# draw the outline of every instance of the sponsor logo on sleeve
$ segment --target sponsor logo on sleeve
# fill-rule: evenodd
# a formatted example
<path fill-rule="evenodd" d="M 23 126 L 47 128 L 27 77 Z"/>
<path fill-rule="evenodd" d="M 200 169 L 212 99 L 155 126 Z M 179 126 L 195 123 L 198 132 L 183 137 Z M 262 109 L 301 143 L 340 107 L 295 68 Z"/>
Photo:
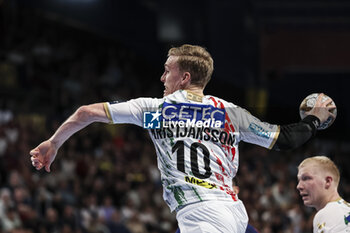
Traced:
<path fill-rule="evenodd" d="M 271 132 L 270 132 L 266 130 L 260 126 L 254 123 L 251 123 L 249 126 L 249 130 L 255 134 L 261 137 L 269 139 L 270 137 L 271 139 Z"/>

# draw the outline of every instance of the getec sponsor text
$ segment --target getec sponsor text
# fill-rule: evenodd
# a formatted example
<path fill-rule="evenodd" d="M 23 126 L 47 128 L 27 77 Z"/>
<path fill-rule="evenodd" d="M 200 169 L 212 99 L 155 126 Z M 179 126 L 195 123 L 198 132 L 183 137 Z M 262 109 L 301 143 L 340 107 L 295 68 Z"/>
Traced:
<path fill-rule="evenodd" d="M 183 103 L 178 104 L 164 103 L 161 111 L 160 120 L 164 128 L 185 127 L 194 127 L 199 128 L 203 127 L 218 128 L 224 128 L 225 122 L 225 109 L 216 108 L 210 105 L 203 105 Z"/>

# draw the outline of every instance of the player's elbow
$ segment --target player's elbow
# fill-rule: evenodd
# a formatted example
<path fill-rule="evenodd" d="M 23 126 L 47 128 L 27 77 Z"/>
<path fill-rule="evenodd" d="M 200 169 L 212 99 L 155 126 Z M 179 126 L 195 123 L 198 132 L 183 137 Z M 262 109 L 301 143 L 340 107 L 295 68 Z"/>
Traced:
<path fill-rule="evenodd" d="M 104 108 L 103 103 L 94 103 L 96 104 L 84 105 L 78 108 L 77 112 L 76 110 L 76 115 L 79 122 L 86 123 L 100 122 L 107 123 L 109 122 L 109 118 L 107 116 Z"/>
<path fill-rule="evenodd" d="M 83 105 L 77 109 L 76 114 L 77 119 L 81 122 L 87 123 L 95 121 L 94 120 L 94 115 L 92 109 L 88 106 L 90 105 Z"/>

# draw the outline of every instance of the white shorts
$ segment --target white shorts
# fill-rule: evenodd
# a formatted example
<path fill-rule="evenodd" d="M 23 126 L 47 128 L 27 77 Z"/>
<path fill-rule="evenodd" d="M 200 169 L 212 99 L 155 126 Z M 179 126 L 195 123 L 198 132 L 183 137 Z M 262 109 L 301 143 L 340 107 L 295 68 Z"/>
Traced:
<path fill-rule="evenodd" d="M 236 202 L 214 201 L 207 201 L 190 204 L 184 207 L 178 211 L 176 216 L 181 233 L 245 233 L 247 227 L 248 221 L 248 216 L 245 208 L 242 202 L 240 200 Z"/>

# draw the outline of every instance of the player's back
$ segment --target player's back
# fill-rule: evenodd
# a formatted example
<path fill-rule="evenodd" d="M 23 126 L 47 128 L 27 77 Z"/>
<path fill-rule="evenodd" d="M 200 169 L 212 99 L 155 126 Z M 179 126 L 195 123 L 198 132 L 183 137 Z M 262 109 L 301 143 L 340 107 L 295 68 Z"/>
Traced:
<path fill-rule="evenodd" d="M 238 199 L 232 189 L 232 179 L 237 170 L 238 164 L 237 141 L 233 124 L 227 116 L 225 107 L 235 107 L 234 105 L 213 96 L 206 96 L 202 97 L 186 91 L 178 91 L 165 97 L 159 105 L 161 127 L 158 129 L 150 129 L 150 135 L 156 147 L 158 158 L 158 166 L 161 172 L 164 189 L 164 197 L 171 209 L 191 203 L 206 200 L 214 200 L 235 201 Z"/>

